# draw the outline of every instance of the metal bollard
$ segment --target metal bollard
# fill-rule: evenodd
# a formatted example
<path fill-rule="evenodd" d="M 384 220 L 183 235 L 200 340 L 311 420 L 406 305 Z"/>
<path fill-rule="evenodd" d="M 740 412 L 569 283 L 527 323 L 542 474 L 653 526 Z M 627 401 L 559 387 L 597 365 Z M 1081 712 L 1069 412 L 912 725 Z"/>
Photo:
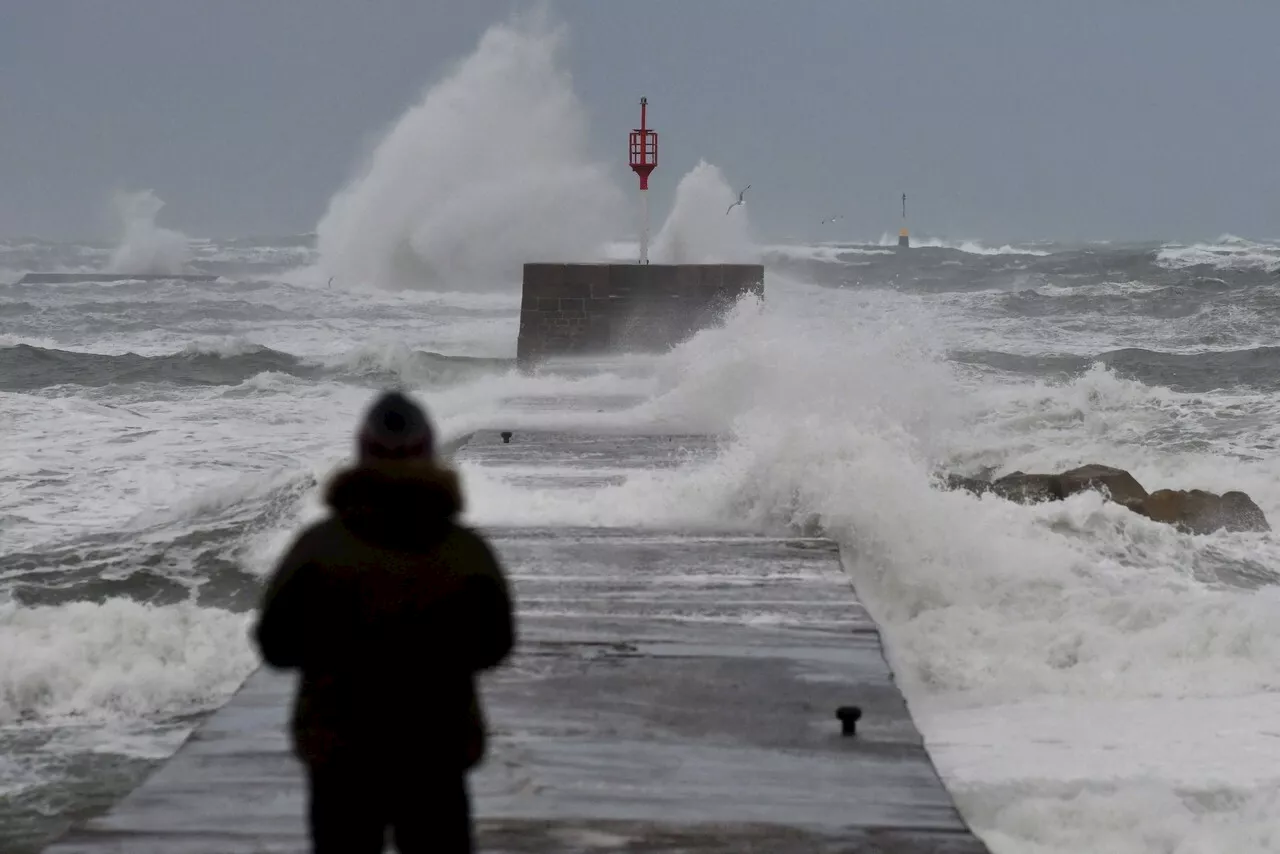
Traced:
<path fill-rule="evenodd" d="M 860 707 L 854 706 L 842 706 L 837 708 L 836 712 L 836 716 L 841 722 L 842 735 L 847 737 L 856 735 L 856 725 L 862 714 Z"/>

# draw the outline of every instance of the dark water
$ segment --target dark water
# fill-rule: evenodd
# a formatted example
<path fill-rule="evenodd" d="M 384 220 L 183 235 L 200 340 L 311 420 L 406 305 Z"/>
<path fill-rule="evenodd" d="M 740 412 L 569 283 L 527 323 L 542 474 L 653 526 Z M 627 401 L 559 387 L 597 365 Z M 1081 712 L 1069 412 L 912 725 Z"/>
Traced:
<path fill-rule="evenodd" d="M 1032 353 L 995 347 L 954 349 L 953 359 L 1002 371 L 1062 380 L 1082 373 L 1097 363 L 1112 369 L 1118 375 L 1181 391 L 1196 392 L 1243 387 L 1270 391 L 1280 387 L 1280 349 L 1273 345 L 1275 320 L 1280 317 L 1280 250 L 1273 245 L 1229 242 L 1193 254 L 1156 245 L 1077 248 L 1029 247 L 1046 255 L 1008 254 L 980 255 L 947 248 L 919 248 L 866 255 L 867 248 L 837 256 L 837 261 L 794 260 L 777 255 L 769 260 L 778 271 L 838 288 L 894 290 L 946 302 L 965 314 L 1042 334 Z M 1079 352 L 1092 339 L 1107 341 L 1122 345 Z M 1055 353 L 1054 341 L 1067 345 Z"/>
<path fill-rule="evenodd" d="M 396 372 L 375 366 L 330 368 L 266 347 L 253 347 L 247 352 L 218 353 L 184 352 L 158 356 L 143 356 L 133 353 L 109 355 L 68 351 L 18 344 L 0 350 L 0 391 L 36 391 L 65 385 L 91 387 L 122 386 L 141 383 L 164 384 L 176 386 L 237 385 L 259 374 L 275 372 L 306 380 L 332 379 L 383 385 L 397 383 L 405 370 L 426 383 L 457 382 L 485 373 L 513 368 L 514 359 L 447 356 L 437 353 L 416 351 L 409 354 L 409 361 Z"/>
<path fill-rule="evenodd" d="M 1280 347 L 1259 347 L 1240 351 L 1225 351 L 1195 354 L 1157 352 L 1139 348 L 1129 348 L 1087 356 L 1060 355 L 1034 356 L 987 351 L 957 352 L 952 354 L 957 361 L 986 366 L 998 370 L 1061 379 L 1077 376 L 1096 364 L 1111 368 L 1119 376 L 1135 379 L 1146 384 L 1164 386 L 1178 391 L 1197 392 L 1243 387 L 1267 391 L 1280 390 Z"/>

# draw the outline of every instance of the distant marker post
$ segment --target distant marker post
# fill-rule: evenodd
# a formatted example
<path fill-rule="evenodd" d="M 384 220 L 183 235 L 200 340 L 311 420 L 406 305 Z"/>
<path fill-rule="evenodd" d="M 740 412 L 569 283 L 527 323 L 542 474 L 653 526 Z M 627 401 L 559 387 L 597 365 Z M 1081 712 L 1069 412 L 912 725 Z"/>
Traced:
<path fill-rule="evenodd" d="M 658 143 L 658 134 L 647 127 L 647 97 L 642 97 L 640 101 L 641 111 L 640 127 L 632 130 L 629 136 L 629 165 L 639 178 L 641 217 L 641 228 L 639 264 L 648 264 L 649 224 L 649 216 L 647 195 L 649 175 L 657 165 Z"/>
<path fill-rule="evenodd" d="M 907 227 L 905 226 L 906 212 L 906 193 L 902 194 L 902 217 L 904 222 L 903 226 L 900 230 L 898 241 L 898 248 L 909 248 L 909 235 Z"/>

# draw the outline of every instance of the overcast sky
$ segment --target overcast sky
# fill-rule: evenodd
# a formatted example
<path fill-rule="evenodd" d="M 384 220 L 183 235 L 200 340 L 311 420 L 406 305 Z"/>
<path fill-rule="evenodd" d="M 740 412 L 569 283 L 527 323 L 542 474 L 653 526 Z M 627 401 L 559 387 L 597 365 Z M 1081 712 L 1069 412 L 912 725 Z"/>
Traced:
<path fill-rule="evenodd" d="M 734 185 L 753 184 L 748 199 L 756 231 L 770 237 L 877 237 L 900 226 L 899 197 L 905 190 L 914 233 L 991 239 L 1209 239 L 1225 232 L 1260 238 L 1280 237 L 1280 3 L 1275 0 L 1062 0 L 969 0 L 962 2 L 754 0 L 562 0 L 549 5 L 571 34 L 565 61 L 586 108 L 598 156 L 617 160 L 620 185 L 633 187 L 624 151 L 640 94 L 650 98 L 652 123 L 662 134 L 662 162 L 653 179 L 655 209 L 663 211 L 680 176 L 702 157 L 720 166 Z M 104 210 L 113 190 L 153 189 L 166 203 L 160 222 L 196 236 L 310 232 L 377 133 L 420 99 L 423 88 L 470 52 L 487 26 L 526 4 L 485 0 L 110 0 L 0 0 L 0 236 L 93 237 L 104 233 Z M 846 217 L 834 231 L 817 223 L 836 212 Z"/>

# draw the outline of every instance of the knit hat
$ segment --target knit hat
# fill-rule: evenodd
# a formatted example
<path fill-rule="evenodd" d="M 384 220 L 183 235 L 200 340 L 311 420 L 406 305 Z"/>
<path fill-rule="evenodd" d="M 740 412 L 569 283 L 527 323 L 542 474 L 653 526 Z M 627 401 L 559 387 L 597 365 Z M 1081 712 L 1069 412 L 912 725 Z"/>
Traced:
<path fill-rule="evenodd" d="M 360 459 L 402 459 L 431 457 L 434 453 L 434 433 L 424 410 L 401 392 L 386 392 L 376 401 L 367 414 L 357 438 Z"/>

